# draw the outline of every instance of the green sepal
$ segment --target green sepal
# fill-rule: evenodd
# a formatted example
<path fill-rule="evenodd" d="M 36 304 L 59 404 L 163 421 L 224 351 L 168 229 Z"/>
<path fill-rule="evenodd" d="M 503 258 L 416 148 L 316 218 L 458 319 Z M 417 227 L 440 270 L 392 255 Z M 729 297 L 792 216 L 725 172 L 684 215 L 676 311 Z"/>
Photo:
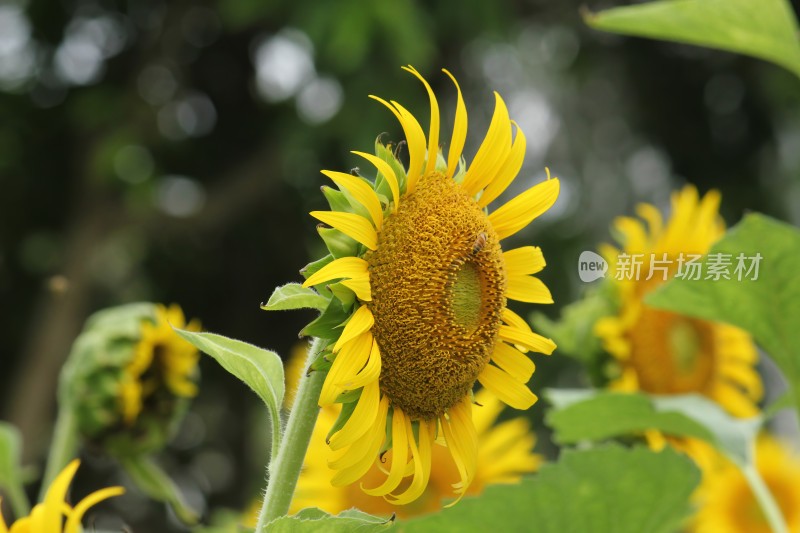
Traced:
<path fill-rule="evenodd" d="M 357 402 L 361 395 L 361 389 L 352 390 L 346 391 L 342 393 L 335 399 L 335 403 L 340 403 L 345 404 L 353 402 Z"/>
<path fill-rule="evenodd" d="M 322 311 L 326 308 L 329 299 L 319 294 L 311 288 L 305 288 L 297 283 L 289 283 L 275 289 L 269 299 L 265 304 L 261 304 L 261 309 L 269 311 L 282 310 L 290 310 L 310 308 Z"/>
<path fill-rule="evenodd" d="M 358 252 L 359 248 L 359 243 L 335 228 L 328 228 L 321 225 L 316 228 L 331 255 L 336 259 L 355 256 Z"/>
<path fill-rule="evenodd" d="M 369 210 L 363 205 L 345 189 L 340 191 L 351 205 L 349 211 L 364 217 L 368 220 L 372 220 Z M 358 179 L 364 181 L 370 188 L 374 188 L 373 183 L 359 175 L 353 175 Z"/>
<path fill-rule="evenodd" d="M 406 171 L 402 164 L 391 150 L 392 145 L 383 145 L 380 141 L 380 136 L 376 139 L 375 146 L 375 155 L 388 163 L 395 172 L 399 182 L 399 189 L 401 194 L 406 193 L 407 181 Z M 386 191 L 379 189 L 376 184 L 376 190 L 383 194 L 388 198 L 392 198 L 391 190 L 382 174 L 378 173 L 378 177 L 385 183 Z"/>
<path fill-rule="evenodd" d="M 466 161 L 463 156 L 459 160 L 453 179 L 457 184 L 462 184 L 466 175 Z"/>
<path fill-rule="evenodd" d="M 150 458 L 146 456 L 135 456 L 125 458 L 120 461 L 124 469 L 138 488 L 148 496 L 154 499 L 168 504 L 182 522 L 189 525 L 197 523 L 199 516 L 185 501 L 178 487 L 166 473 Z"/>
<path fill-rule="evenodd" d="M 441 150 L 438 150 L 437 157 L 435 165 L 435 170 L 443 174 L 447 172 L 447 163 Z"/>
<path fill-rule="evenodd" d="M 330 340 L 336 340 L 341 334 L 341 328 L 348 317 L 350 313 L 346 310 L 338 299 L 333 298 L 325 310 L 321 315 L 302 329 L 299 336 L 319 337 Z"/>
<path fill-rule="evenodd" d="M 328 288 L 336 298 L 340 300 L 344 309 L 350 311 L 355 303 L 356 299 L 355 293 L 352 290 L 345 286 L 340 282 L 328 285 Z"/>
<path fill-rule="evenodd" d="M 323 349 L 311 363 L 309 366 L 310 371 L 326 371 L 330 369 L 333 360 L 329 357 L 333 353 L 329 350 Z"/>
<path fill-rule="evenodd" d="M 326 442 L 330 443 L 330 438 L 344 426 L 349 420 L 357 405 L 358 401 L 357 400 L 341 404 L 342 408 L 336 421 L 335 421 L 326 437 Z M 358 392 L 359 398 L 362 389 L 356 390 L 351 392 Z"/>
<path fill-rule="evenodd" d="M 343 192 L 326 185 L 321 187 L 321 190 L 327 201 L 332 211 L 343 212 L 352 212 L 351 206 Z"/>
<path fill-rule="evenodd" d="M 390 408 L 387 414 L 386 423 L 385 436 L 384 443 L 379 452 L 380 459 L 383 463 L 383 454 L 392 448 L 393 443 L 392 436 L 393 409 L 394 408 Z"/>
<path fill-rule="evenodd" d="M 333 256 L 329 254 L 319 259 L 308 264 L 299 271 L 302 276 L 307 279 L 334 260 Z"/>

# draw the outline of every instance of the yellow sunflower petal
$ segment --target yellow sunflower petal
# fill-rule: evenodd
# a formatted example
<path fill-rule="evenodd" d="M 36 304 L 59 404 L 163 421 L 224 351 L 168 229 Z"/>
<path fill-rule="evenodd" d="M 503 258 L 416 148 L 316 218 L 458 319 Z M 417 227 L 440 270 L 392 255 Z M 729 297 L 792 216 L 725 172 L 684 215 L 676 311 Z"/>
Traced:
<path fill-rule="evenodd" d="M 517 196 L 490 214 L 488 218 L 501 240 L 517 232 L 526 226 L 534 219 L 550 208 L 558 197 L 560 185 L 558 178 L 552 178 L 538 184 Z"/>
<path fill-rule="evenodd" d="M 506 404 L 514 408 L 523 410 L 527 409 L 537 401 L 537 396 L 531 392 L 529 388 L 515 379 L 510 375 L 504 371 L 492 365 L 487 365 L 478 378 L 479 382 L 490 390 L 500 398 Z"/>
<path fill-rule="evenodd" d="M 330 466 L 339 470 L 330 481 L 333 486 L 344 486 L 355 482 L 367 473 L 372 466 L 385 439 L 386 427 L 386 421 L 389 405 L 388 397 L 384 396 L 381 400 L 378 413 L 371 430 L 364 438 L 356 441 L 348 452 L 343 458 L 350 459 L 349 466 Z"/>
<path fill-rule="evenodd" d="M 508 308 L 504 308 L 501 313 L 501 317 L 504 323 L 508 325 L 516 328 L 523 331 L 531 332 L 531 329 L 527 322 L 520 316 Z"/>
<path fill-rule="evenodd" d="M 329 443 L 332 450 L 337 450 L 349 445 L 365 435 L 372 427 L 378 412 L 380 401 L 380 390 L 378 381 L 374 380 L 373 382 L 364 386 L 361 395 L 353 412 L 348 420 L 341 429 L 332 436 Z"/>
<path fill-rule="evenodd" d="M 477 436 L 469 414 L 471 409 L 471 405 L 464 406 L 464 401 L 449 409 L 448 418 L 440 418 L 441 425 L 447 446 L 459 473 L 460 481 L 452 485 L 459 498 L 444 507 L 450 507 L 456 504 L 463 497 L 475 476 L 477 456 Z"/>
<path fill-rule="evenodd" d="M 524 346 L 531 350 L 548 355 L 552 353 L 556 347 L 555 343 L 550 339 L 529 331 L 525 331 L 508 325 L 501 325 L 498 334 L 499 338 L 513 344 L 519 344 Z"/>
<path fill-rule="evenodd" d="M 339 338 L 335 344 L 332 351 L 336 353 L 341 349 L 343 345 L 358 336 L 371 329 L 374 323 L 374 318 L 372 313 L 366 305 L 362 305 L 353 313 L 344 328 Z"/>
<path fill-rule="evenodd" d="M 79 533 L 81 520 L 88 509 L 100 502 L 106 499 L 124 494 L 125 490 L 123 487 L 111 487 L 99 490 L 92 493 L 80 501 L 75 507 L 70 514 L 65 525 L 64 533 Z"/>
<path fill-rule="evenodd" d="M 323 384 L 319 400 L 320 407 L 334 403 L 337 396 L 344 390 L 339 384 L 352 379 L 365 365 L 369 356 L 373 342 L 373 337 L 371 333 L 367 332 L 347 343 L 343 346 L 334 360 Z"/>
<path fill-rule="evenodd" d="M 0 533 L 9 533 L 8 531 L 8 527 L 3 517 L 2 512 L 0 512 Z M 0 498 L 0 507 L 2 504 L 2 498 Z"/>
<path fill-rule="evenodd" d="M 501 368 L 507 372 L 513 377 L 522 383 L 526 383 L 531 377 L 535 370 L 535 365 L 533 361 L 515 348 L 503 342 L 497 342 L 492 355 L 492 360 Z"/>
<path fill-rule="evenodd" d="M 429 431 L 429 422 L 424 421 L 420 421 L 418 430 L 419 438 L 419 447 L 415 441 L 414 434 L 410 419 L 406 418 L 406 428 L 411 449 L 413 465 L 414 465 L 413 480 L 405 492 L 395 496 L 390 495 L 385 499 L 396 505 L 404 505 L 410 503 L 420 497 L 427 487 L 430 475 L 432 455 L 431 451 L 432 441 Z"/>
<path fill-rule="evenodd" d="M 406 192 L 409 193 L 413 192 L 416 183 L 420 176 L 425 155 L 426 150 L 424 132 L 414 116 L 399 104 L 395 102 L 390 103 L 374 95 L 370 95 L 371 98 L 381 103 L 389 109 L 393 113 L 400 123 L 406 137 L 409 151 L 409 166 L 407 171 Z"/>
<path fill-rule="evenodd" d="M 348 191 L 352 197 L 365 207 L 369 213 L 376 229 L 381 230 L 383 219 L 383 211 L 377 195 L 373 189 L 363 180 L 355 176 L 341 172 L 323 170 L 322 173 L 336 183 L 336 185 Z"/>
<path fill-rule="evenodd" d="M 338 230 L 362 244 L 371 250 L 375 250 L 377 246 L 377 233 L 372 225 L 368 220 L 361 216 L 356 214 L 350 213 L 326 211 L 311 211 L 310 215 L 328 225 Z"/>
<path fill-rule="evenodd" d="M 510 276 L 535 274 L 541 271 L 546 265 L 544 257 L 541 248 L 533 246 L 526 246 L 509 250 L 504 252 L 503 256 L 507 274 Z"/>
<path fill-rule="evenodd" d="M 522 167 L 526 150 L 526 138 L 516 122 L 510 121 L 516 128 L 516 135 L 510 152 L 503 163 L 494 179 L 490 182 L 477 202 L 479 206 L 485 207 L 504 192 L 518 174 Z"/>
<path fill-rule="evenodd" d="M 448 154 L 447 162 L 448 164 L 446 177 L 451 179 L 454 175 L 464 146 L 467 133 L 467 113 L 460 87 L 453 75 L 448 71 L 443 68 L 443 72 L 451 78 L 457 90 L 457 104 L 451 141 Z"/>
<path fill-rule="evenodd" d="M 637 215 L 647 221 L 649 228 L 650 234 L 661 234 L 663 229 L 663 219 L 659 210 L 654 205 L 643 203 L 636 206 L 636 211 Z"/>
<path fill-rule="evenodd" d="M 357 279 L 368 277 L 368 263 L 363 259 L 356 257 L 344 257 L 335 260 L 325 266 L 311 276 L 303 283 L 303 287 L 307 287 L 342 278 Z"/>
<path fill-rule="evenodd" d="M 368 276 L 364 276 L 362 277 L 349 279 L 341 282 L 342 285 L 352 290 L 360 300 L 366 302 L 371 301 L 371 290 L 370 281 Z"/>
<path fill-rule="evenodd" d="M 431 113 L 428 140 L 427 162 L 424 173 L 427 174 L 434 171 L 439 149 L 438 147 L 440 126 L 439 108 L 437 100 L 434 93 L 429 84 L 415 68 L 410 65 L 402 68 L 417 77 L 424 85 L 429 97 Z"/>
<path fill-rule="evenodd" d="M 33 525 L 33 520 L 32 516 L 37 512 L 37 508 L 41 509 L 41 504 L 35 507 L 31 516 L 21 518 L 17 520 L 12 524 L 11 528 L 10 533 L 33 533 L 36 531 L 40 531 L 40 529 L 34 530 Z"/>
<path fill-rule="evenodd" d="M 548 304 L 553 302 L 552 296 L 549 290 L 543 282 L 537 278 L 531 276 L 517 275 L 508 275 L 507 282 L 506 297 L 515 300 L 530 303 Z"/>
<path fill-rule="evenodd" d="M 728 383 L 722 382 L 718 382 L 713 385 L 710 396 L 727 410 L 731 414 L 736 417 L 745 418 L 756 416 L 758 413 L 758 409 L 753 401 L 749 398 L 740 390 L 736 387 Z"/>
<path fill-rule="evenodd" d="M 731 363 L 726 361 L 721 364 L 719 369 L 720 375 L 735 385 L 743 389 L 749 397 L 755 400 L 762 398 L 764 392 L 762 380 L 757 372 L 751 366 L 738 363 Z"/>
<path fill-rule="evenodd" d="M 511 148 L 511 125 L 507 108 L 503 100 L 497 92 L 495 92 L 496 105 L 494 113 L 486 136 L 467 171 L 464 181 L 462 185 L 469 195 L 474 196 L 491 182 L 506 159 Z"/>
<path fill-rule="evenodd" d="M 406 417 L 401 409 L 394 407 L 392 419 L 392 462 L 389 474 L 385 482 L 377 487 L 369 489 L 362 486 L 362 490 L 366 493 L 373 496 L 383 496 L 395 490 L 402 480 L 406 466 L 408 454 L 408 442 L 406 428 Z"/>
<path fill-rule="evenodd" d="M 51 531 L 56 532 L 61 530 L 62 520 L 62 505 L 66 498 L 68 488 L 79 466 L 80 461 L 76 459 L 68 464 L 59 474 L 51 484 L 46 493 L 43 504 L 42 522 L 41 526 L 43 531 Z"/>
<path fill-rule="evenodd" d="M 354 390 L 370 383 L 377 382 L 380 375 L 381 367 L 381 357 L 377 342 L 373 341 L 372 347 L 370 352 L 370 356 L 362 370 L 352 378 L 345 381 L 341 384 L 346 390 Z"/>
<path fill-rule="evenodd" d="M 351 152 L 364 158 L 374 165 L 377 169 L 386 179 L 392 192 L 393 200 L 393 211 L 396 211 L 400 202 L 400 197 L 399 184 L 400 176 L 397 176 L 393 168 L 384 160 L 372 154 L 358 151 Z"/>

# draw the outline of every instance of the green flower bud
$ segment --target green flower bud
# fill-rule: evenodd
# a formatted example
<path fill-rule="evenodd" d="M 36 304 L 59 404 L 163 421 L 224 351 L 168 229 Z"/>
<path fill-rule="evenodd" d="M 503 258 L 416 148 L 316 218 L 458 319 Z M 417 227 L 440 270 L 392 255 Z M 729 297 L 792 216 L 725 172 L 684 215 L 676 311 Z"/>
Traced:
<path fill-rule="evenodd" d="M 74 412 L 78 433 L 89 446 L 96 446 L 116 457 L 129 457 L 153 452 L 163 448 L 184 416 L 191 398 L 197 394 L 198 366 L 199 353 L 192 345 L 182 339 L 173 331 L 173 327 L 197 331 L 200 324 L 192 320 L 187 326 L 181 308 L 174 304 L 168 308 L 153 303 L 137 303 L 104 310 L 89 318 L 82 333 L 76 340 L 61 376 L 60 387 L 60 401 Z"/>

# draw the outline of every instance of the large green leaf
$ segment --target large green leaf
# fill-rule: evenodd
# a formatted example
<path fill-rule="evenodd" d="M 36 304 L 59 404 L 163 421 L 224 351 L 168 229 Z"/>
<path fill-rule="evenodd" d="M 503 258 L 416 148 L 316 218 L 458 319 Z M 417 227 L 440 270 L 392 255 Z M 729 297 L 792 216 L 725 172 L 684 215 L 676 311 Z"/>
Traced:
<path fill-rule="evenodd" d="M 755 340 L 773 359 L 786 376 L 795 399 L 795 405 L 800 405 L 800 304 L 800 230 L 760 214 L 751 214 L 746 217 L 711 248 L 709 255 L 722 254 L 731 256 L 733 265 L 737 263 L 736 257 L 741 253 L 746 257 L 761 256 L 757 280 L 752 279 L 754 272 L 740 281 L 735 274 L 728 279 L 704 279 L 700 280 L 672 279 L 647 297 L 645 301 L 651 305 L 693 317 L 730 323 L 749 332 Z M 703 272 L 707 271 L 708 257 L 703 264 Z"/>
<path fill-rule="evenodd" d="M 324 311 L 328 304 L 328 299 L 318 293 L 310 288 L 304 288 L 301 284 L 295 283 L 291 283 L 276 288 L 266 304 L 262 304 L 261 308 L 265 310 L 290 310 L 306 308 L 316 309 L 320 311 Z"/>
<path fill-rule="evenodd" d="M 546 414 L 546 421 L 555 431 L 554 440 L 560 444 L 574 444 L 584 441 L 599 441 L 625 435 L 638 434 L 651 429 L 657 429 L 669 434 L 694 437 L 709 441 L 713 440 L 712 433 L 700 424 L 678 412 L 660 412 L 650 398 L 643 395 L 606 392 L 547 390 L 546 397 L 555 407 Z"/>
<path fill-rule="evenodd" d="M 295 515 L 283 517 L 271 522 L 266 529 L 271 533 L 304 533 L 308 532 L 343 533 L 348 533 L 352 532 L 365 533 L 384 531 L 394 522 L 394 518 L 389 519 L 370 515 L 356 509 L 351 509 L 334 516 L 316 508 L 309 508 L 301 511 Z"/>
<path fill-rule="evenodd" d="M 680 42 L 745 54 L 781 65 L 800 76 L 800 46 L 797 23 L 789 3 L 785 0 L 666 0 L 616 8 L 596 13 L 586 13 L 584 17 L 587 23 L 597 29 L 617 33 Z"/>
<path fill-rule="evenodd" d="M 642 447 L 628 449 L 613 444 L 585 451 L 565 450 L 557 463 L 545 465 L 536 476 L 526 478 L 518 485 L 498 485 L 490 487 L 479 497 L 466 499 L 455 506 L 438 513 L 399 523 L 394 528 L 400 532 L 435 532 L 439 533 L 471 531 L 522 531 L 534 533 L 663 533 L 676 530 L 689 511 L 689 497 L 699 480 L 699 472 L 689 459 L 670 449 L 656 453 Z"/>
<path fill-rule="evenodd" d="M 641 434 L 647 430 L 658 430 L 672 436 L 699 438 L 715 446 L 739 465 L 752 464 L 752 453 L 754 442 L 764 418 L 736 419 L 727 414 L 715 403 L 704 397 L 694 394 L 667 396 L 648 396 L 643 394 L 585 390 L 558 390 L 550 389 L 544 394 L 555 407 L 547 414 L 547 422 L 555 431 L 554 441 L 563 444 L 573 444 L 584 441 L 599 441 L 621 436 Z"/>
<path fill-rule="evenodd" d="M 285 391 L 283 362 L 276 353 L 241 341 L 210 333 L 199 333 L 176 329 L 176 332 L 200 350 L 214 358 L 223 368 L 246 384 L 264 401 L 271 415 L 273 434 L 273 454 L 280 439 L 280 411 Z"/>

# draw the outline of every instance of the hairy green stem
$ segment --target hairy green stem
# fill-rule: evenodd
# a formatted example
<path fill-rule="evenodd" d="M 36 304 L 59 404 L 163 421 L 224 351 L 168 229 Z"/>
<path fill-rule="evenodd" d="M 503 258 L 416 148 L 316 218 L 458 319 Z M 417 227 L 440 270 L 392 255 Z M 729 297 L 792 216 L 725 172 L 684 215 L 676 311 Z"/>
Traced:
<path fill-rule="evenodd" d="M 270 522 L 288 513 L 299 475 L 317 418 L 319 410 L 318 403 L 320 392 L 327 372 L 316 371 L 309 373 L 310 363 L 314 361 L 324 345 L 324 341 L 315 337 L 308 353 L 308 357 L 301 376 L 296 396 L 290 412 L 286 427 L 277 452 L 271 459 L 269 467 L 269 479 L 264 499 L 257 523 L 256 532 L 262 533 Z"/>
<path fill-rule="evenodd" d="M 71 407 L 63 401 L 59 409 L 44 476 L 39 494 L 39 501 L 43 501 L 46 493 L 50 485 L 67 464 L 76 457 L 78 445 L 78 432 L 75 414 Z"/>
<path fill-rule="evenodd" d="M 778 505 L 766 484 L 753 463 L 740 467 L 755 497 L 758 502 L 773 533 L 789 533 L 789 530 L 781 511 Z"/>

